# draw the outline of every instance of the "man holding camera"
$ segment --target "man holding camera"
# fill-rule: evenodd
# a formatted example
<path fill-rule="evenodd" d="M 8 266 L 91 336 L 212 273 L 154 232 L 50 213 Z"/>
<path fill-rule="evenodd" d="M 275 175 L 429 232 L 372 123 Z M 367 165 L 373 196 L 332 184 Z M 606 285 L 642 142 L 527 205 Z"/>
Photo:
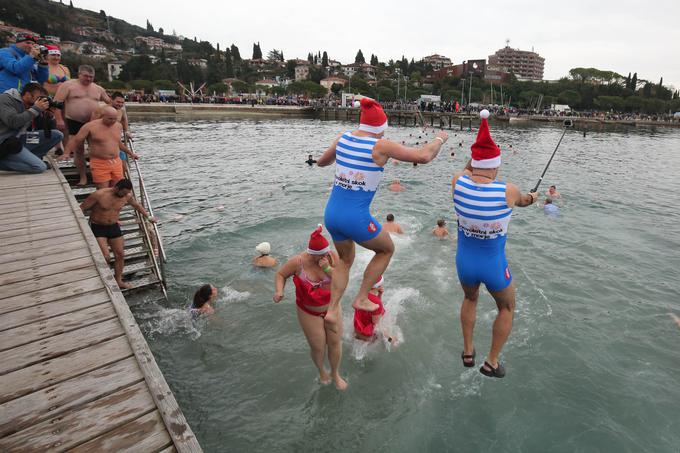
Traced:
<path fill-rule="evenodd" d="M 47 166 L 42 160 L 49 150 L 63 140 L 63 134 L 57 130 L 35 130 L 34 125 L 39 118 L 46 115 L 50 107 L 50 102 L 42 85 L 38 83 L 27 83 L 21 91 L 12 89 L 0 95 L 0 170 L 12 171 L 28 173 L 40 173 L 46 170 Z"/>
<path fill-rule="evenodd" d="M 38 36 L 28 33 L 19 32 L 16 36 L 16 43 L 6 48 L 0 49 L 0 92 L 4 92 L 10 89 L 14 89 L 21 91 L 24 86 L 32 81 L 36 81 L 41 84 L 45 82 L 49 75 L 49 71 L 47 63 L 38 44 Z"/>

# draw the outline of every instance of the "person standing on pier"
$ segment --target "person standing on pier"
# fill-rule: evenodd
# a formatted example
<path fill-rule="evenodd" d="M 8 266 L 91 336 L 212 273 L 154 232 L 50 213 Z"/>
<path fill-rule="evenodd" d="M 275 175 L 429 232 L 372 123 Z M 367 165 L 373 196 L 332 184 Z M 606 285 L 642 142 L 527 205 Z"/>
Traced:
<path fill-rule="evenodd" d="M 124 239 L 119 222 L 120 212 L 125 205 L 129 204 L 145 218 L 154 224 L 157 220 L 150 216 L 141 204 L 133 198 L 131 181 L 127 179 L 120 179 L 113 188 L 100 189 L 92 193 L 81 203 L 80 207 L 83 212 L 90 210 L 89 224 L 94 235 L 107 262 L 109 262 L 109 245 L 113 252 L 115 261 L 114 268 L 116 282 L 121 289 L 129 289 L 131 285 L 122 281 L 124 262 Z"/>
<path fill-rule="evenodd" d="M 352 303 L 353 308 L 368 311 L 375 311 L 379 307 L 368 299 L 368 293 L 372 286 L 386 270 L 394 251 L 394 246 L 390 236 L 370 213 L 370 205 L 378 188 L 385 164 L 391 157 L 401 161 L 426 164 L 434 159 L 449 136 L 441 130 L 432 141 L 420 148 L 410 148 L 383 138 L 388 125 L 387 117 L 379 103 L 369 98 L 361 98 L 360 126 L 357 131 L 341 133 L 318 160 L 317 166 L 324 167 L 336 162 L 334 185 L 325 210 L 325 225 L 332 237 L 340 259 L 335 268 L 331 289 L 330 306 L 324 320 L 332 330 L 337 330 L 337 325 L 341 320 L 341 308 L 340 301 L 348 284 L 349 272 L 354 260 L 356 243 L 376 253 L 365 270 L 359 291 Z"/>
<path fill-rule="evenodd" d="M 64 102 L 65 106 L 64 115 L 60 110 L 56 110 L 57 128 L 62 131 L 68 131 L 69 136 L 75 136 L 86 123 L 90 121 L 91 115 L 98 107 L 99 100 L 111 105 L 111 100 L 102 87 L 94 83 L 95 72 L 93 67 L 88 65 L 80 65 L 78 72 L 78 78 L 66 81 L 59 88 L 55 96 L 55 101 Z M 87 185 L 86 167 L 84 153 L 84 145 L 81 141 L 75 151 L 75 164 L 78 169 L 80 178 L 78 185 Z"/>
<path fill-rule="evenodd" d="M 501 378 L 505 376 L 505 369 L 497 359 L 511 331 L 515 304 L 515 289 L 505 254 L 505 246 L 513 206 L 525 207 L 533 204 L 538 196 L 535 192 L 524 194 L 513 184 L 501 182 L 496 179 L 501 162 L 501 152 L 490 136 L 488 122 L 489 112 L 483 109 L 480 113 L 481 122 L 476 141 L 471 147 L 472 155 L 464 170 L 454 175 L 452 182 L 454 207 L 458 222 L 458 243 L 456 257 L 456 268 L 464 296 L 460 317 L 463 332 L 464 348 L 461 356 L 464 367 L 474 367 L 475 352 L 473 344 L 473 335 L 480 284 L 484 283 L 497 305 L 498 313 L 493 328 L 491 349 L 479 371 L 486 376 Z"/>

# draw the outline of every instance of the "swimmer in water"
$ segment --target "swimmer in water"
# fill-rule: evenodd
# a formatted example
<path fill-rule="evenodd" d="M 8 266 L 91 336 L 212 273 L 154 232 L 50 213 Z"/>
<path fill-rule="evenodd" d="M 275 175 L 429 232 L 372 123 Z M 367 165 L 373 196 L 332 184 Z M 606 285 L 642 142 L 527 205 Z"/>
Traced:
<path fill-rule="evenodd" d="M 369 299 L 374 303 L 380 307 L 376 310 L 371 312 L 355 309 L 354 314 L 354 322 L 355 338 L 364 341 L 374 341 L 377 337 L 375 332 L 375 328 L 382 318 L 385 312 L 382 300 L 382 296 L 384 292 L 384 280 L 382 275 L 379 280 L 371 289 L 368 294 Z M 383 333 L 388 342 L 393 343 L 393 339 L 385 329 Z"/>
<path fill-rule="evenodd" d="M 365 97 L 360 100 L 361 111 L 359 129 L 352 132 L 346 132 L 338 136 L 318 160 L 318 167 L 324 167 L 336 162 L 335 185 L 325 208 L 325 224 L 331 234 L 340 259 L 335 271 L 331 291 L 331 305 L 324 320 L 334 326 L 342 321 L 340 303 L 348 283 L 350 270 L 354 260 L 356 243 L 376 253 L 367 266 L 359 290 L 352 303 L 352 307 L 369 311 L 375 310 L 379 307 L 368 299 L 368 293 L 372 286 L 385 271 L 394 252 L 394 245 L 388 233 L 382 231 L 381 225 L 370 213 L 370 205 L 379 186 L 384 167 L 391 157 L 404 162 L 429 163 L 435 158 L 448 138 L 446 132 L 439 132 L 432 141 L 419 148 L 410 148 L 383 138 L 387 125 L 387 117 L 378 101 Z"/>
<path fill-rule="evenodd" d="M 396 179 L 392 181 L 388 187 L 388 190 L 395 192 L 401 192 L 405 191 L 405 187 L 400 183 L 399 179 Z"/>
<path fill-rule="evenodd" d="M 551 217 L 558 217 L 560 213 L 558 206 L 556 206 L 553 202 L 552 198 L 548 197 L 546 197 L 544 201 L 543 209 L 545 214 Z"/>
<path fill-rule="evenodd" d="M 669 313 L 670 316 L 675 322 L 678 326 L 679 328 L 680 326 L 680 317 L 679 317 L 672 313 Z"/>
<path fill-rule="evenodd" d="M 193 301 L 189 309 L 189 311 L 192 317 L 197 317 L 203 314 L 214 314 L 214 309 L 211 304 L 213 304 L 217 296 L 218 292 L 217 288 L 209 283 L 200 287 L 196 292 L 194 296 Z"/>
<path fill-rule="evenodd" d="M 449 236 L 449 232 L 447 228 L 446 227 L 446 221 L 443 219 L 439 219 L 437 222 L 437 226 L 432 230 L 432 234 L 436 237 L 441 238 L 445 238 Z"/>
<path fill-rule="evenodd" d="M 393 214 L 389 213 L 386 217 L 386 222 L 383 226 L 384 230 L 390 233 L 403 234 L 404 232 L 400 224 L 397 223 Z"/>
<path fill-rule="evenodd" d="M 561 198 L 561 195 L 557 190 L 555 185 L 551 185 L 546 193 L 546 196 L 548 196 L 554 199 L 558 199 Z"/>
<path fill-rule="evenodd" d="M 268 268 L 274 267 L 278 264 L 277 260 L 269 255 L 270 253 L 271 247 L 269 242 L 262 242 L 256 246 L 256 250 L 259 254 L 259 256 L 255 257 L 252 262 L 253 266 L 257 267 Z"/>
<path fill-rule="evenodd" d="M 313 155 L 309 153 L 308 158 L 305 162 L 307 163 L 309 167 L 312 167 L 314 163 L 318 162 L 317 161 L 313 159 Z"/>

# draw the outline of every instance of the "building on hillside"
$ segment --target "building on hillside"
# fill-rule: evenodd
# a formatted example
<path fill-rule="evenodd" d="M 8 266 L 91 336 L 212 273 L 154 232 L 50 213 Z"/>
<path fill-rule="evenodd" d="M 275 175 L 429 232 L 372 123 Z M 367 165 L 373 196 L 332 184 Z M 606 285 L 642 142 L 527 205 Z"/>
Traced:
<path fill-rule="evenodd" d="M 104 55 L 108 53 L 108 49 L 104 46 L 98 43 L 90 41 L 85 41 L 87 42 L 80 43 L 78 53 L 86 55 L 94 55 L 92 56 Z"/>
<path fill-rule="evenodd" d="M 328 62 L 328 66 L 331 68 L 337 68 L 341 66 L 342 66 L 340 62 L 335 60 L 330 60 L 329 58 Z"/>
<path fill-rule="evenodd" d="M 65 52 L 80 53 L 80 43 L 75 42 L 71 41 L 62 41 L 60 44 L 60 48 L 62 52 Z"/>
<path fill-rule="evenodd" d="M 110 82 L 119 77 L 122 71 L 122 67 L 126 63 L 122 61 L 112 61 L 107 64 L 108 74 L 108 81 Z"/>
<path fill-rule="evenodd" d="M 309 64 L 305 64 L 303 65 L 297 65 L 295 68 L 295 81 L 298 81 L 307 80 L 309 77 L 310 68 L 309 70 Z"/>
<path fill-rule="evenodd" d="M 187 60 L 188 65 L 197 66 L 201 68 L 207 68 L 207 59 L 193 58 L 191 58 Z"/>
<path fill-rule="evenodd" d="M 439 70 L 442 68 L 447 67 L 452 65 L 451 59 L 441 55 L 433 54 L 434 55 L 427 56 L 422 59 L 425 64 L 431 65 L 434 70 Z"/>
<path fill-rule="evenodd" d="M 263 86 L 268 88 L 272 88 L 280 85 L 277 81 L 278 80 L 270 79 L 261 79 L 263 80 L 256 81 L 255 84 L 257 86 Z"/>
<path fill-rule="evenodd" d="M 343 87 L 347 84 L 347 80 L 339 77 L 332 76 L 323 79 L 320 81 L 320 85 L 330 91 L 333 84 L 337 84 L 343 86 Z"/>
<path fill-rule="evenodd" d="M 352 63 L 354 64 L 342 65 L 341 69 L 344 75 L 350 78 L 354 76 L 355 74 L 360 73 L 364 74 L 368 79 L 376 79 L 376 67 L 366 63 Z"/>
<path fill-rule="evenodd" d="M 51 43 L 56 44 L 58 45 L 61 41 L 60 37 L 52 35 L 44 35 L 43 38 L 45 41 Z"/>
<path fill-rule="evenodd" d="M 494 66 L 501 67 L 513 72 L 519 78 L 531 80 L 542 80 L 543 76 L 545 59 L 533 51 L 524 51 L 509 47 L 509 41 L 505 48 L 500 49 L 493 55 L 489 56 L 489 64 Z"/>

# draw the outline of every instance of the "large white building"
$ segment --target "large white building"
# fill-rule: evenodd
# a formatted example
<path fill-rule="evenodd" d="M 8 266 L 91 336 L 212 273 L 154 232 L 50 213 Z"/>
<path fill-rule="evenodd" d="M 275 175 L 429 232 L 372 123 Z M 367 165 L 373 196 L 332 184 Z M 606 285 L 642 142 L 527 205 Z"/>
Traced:
<path fill-rule="evenodd" d="M 429 56 L 423 57 L 423 62 L 432 66 L 434 70 L 438 70 L 452 65 L 451 59 L 447 57 L 438 54 L 434 54 Z"/>

